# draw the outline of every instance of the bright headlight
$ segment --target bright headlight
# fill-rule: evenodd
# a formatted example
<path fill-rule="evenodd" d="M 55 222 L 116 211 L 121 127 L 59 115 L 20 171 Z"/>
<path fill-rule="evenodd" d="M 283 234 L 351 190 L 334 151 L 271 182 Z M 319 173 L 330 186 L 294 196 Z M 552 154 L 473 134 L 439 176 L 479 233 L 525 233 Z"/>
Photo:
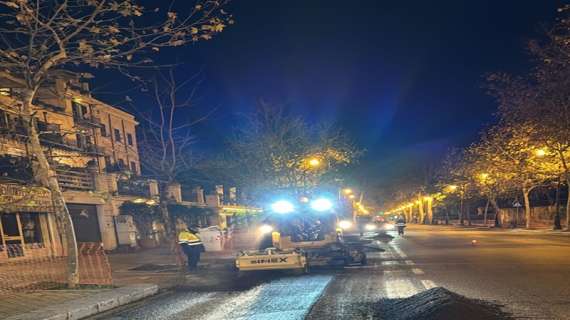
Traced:
<path fill-rule="evenodd" d="M 333 206 L 332 202 L 328 199 L 324 198 L 320 198 L 313 201 L 312 201 L 310 205 L 313 210 L 321 212 L 330 210 Z"/>
<path fill-rule="evenodd" d="M 390 223 L 388 223 L 384 225 L 384 229 L 387 230 L 391 230 L 395 229 L 394 225 Z"/>
<path fill-rule="evenodd" d="M 341 229 L 346 230 L 344 229 L 348 229 L 352 227 L 352 222 L 347 220 L 343 220 L 339 222 L 338 225 Z"/>
<path fill-rule="evenodd" d="M 273 231 L 273 227 L 270 225 L 264 224 L 266 225 L 262 225 L 259 229 L 260 233 L 263 234 L 267 234 L 272 232 Z"/>
<path fill-rule="evenodd" d="M 376 230 L 377 228 L 375 224 L 366 224 L 365 226 L 365 230 L 370 231 Z"/>
<path fill-rule="evenodd" d="M 292 212 L 294 209 L 294 207 L 292 203 L 283 199 L 272 204 L 271 207 L 272 210 L 277 213 L 284 214 Z"/>

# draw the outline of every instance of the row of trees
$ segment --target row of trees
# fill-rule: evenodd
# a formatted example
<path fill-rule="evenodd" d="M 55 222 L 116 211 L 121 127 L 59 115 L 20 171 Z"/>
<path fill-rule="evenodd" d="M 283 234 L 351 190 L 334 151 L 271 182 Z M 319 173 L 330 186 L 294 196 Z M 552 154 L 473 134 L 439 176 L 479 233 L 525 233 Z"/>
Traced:
<path fill-rule="evenodd" d="M 531 219 L 530 193 L 540 187 L 556 187 L 560 191 L 560 184 L 570 185 L 570 24 L 567 19 L 560 19 L 542 41 L 532 41 L 529 47 L 533 58 L 534 66 L 526 75 L 518 76 L 502 73 L 496 73 L 488 76 L 488 91 L 498 102 L 497 122 L 483 131 L 479 140 L 463 150 L 454 150 L 447 157 L 432 184 L 426 186 L 424 191 L 454 191 L 461 200 L 482 196 L 488 200 L 485 212 L 490 204 L 499 213 L 498 198 L 522 199 L 525 213 L 526 228 L 530 227 Z M 570 196 L 566 208 L 566 224 L 570 226 Z M 560 228 L 560 215 L 557 211 L 555 219 L 556 227 Z M 564 14 L 568 11 L 567 7 L 561 10 Z"/>

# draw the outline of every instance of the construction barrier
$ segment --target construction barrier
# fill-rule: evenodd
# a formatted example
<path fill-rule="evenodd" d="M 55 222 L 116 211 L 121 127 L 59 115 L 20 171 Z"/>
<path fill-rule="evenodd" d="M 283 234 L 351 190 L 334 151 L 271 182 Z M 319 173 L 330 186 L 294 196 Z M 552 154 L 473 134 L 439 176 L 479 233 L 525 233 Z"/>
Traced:
<path fill-rule="evenodd" d="M 27 245 L 10 245 L 0 246 L 0 253 L 9 258 L 0 259 L 0 294 L 13 291 L 60 288 L 66 286 L 68 268 L 66 255 L 54 254 L 47 249 L 33 244 Z M 111 286 L 112 282 L 111 268 L 107 256 L 100 243 L 78 243 L 79 285 Z"/>

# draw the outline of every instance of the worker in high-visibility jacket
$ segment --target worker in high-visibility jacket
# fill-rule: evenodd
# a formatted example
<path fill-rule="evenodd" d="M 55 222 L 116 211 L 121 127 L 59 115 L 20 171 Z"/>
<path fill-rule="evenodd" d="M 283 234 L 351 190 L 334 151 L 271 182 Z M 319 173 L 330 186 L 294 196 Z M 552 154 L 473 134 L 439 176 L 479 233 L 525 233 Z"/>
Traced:
<path fill-rule="evenodd" d="M 187 257 L 188 261 L 188 270 L 192 271 L 196 270 L 200 257 L 201 252 L 205 250 L 202 242 L 198 234 L 197 228 L 190 228 L 181 231 L 178 236 L 178 242 Z"/>

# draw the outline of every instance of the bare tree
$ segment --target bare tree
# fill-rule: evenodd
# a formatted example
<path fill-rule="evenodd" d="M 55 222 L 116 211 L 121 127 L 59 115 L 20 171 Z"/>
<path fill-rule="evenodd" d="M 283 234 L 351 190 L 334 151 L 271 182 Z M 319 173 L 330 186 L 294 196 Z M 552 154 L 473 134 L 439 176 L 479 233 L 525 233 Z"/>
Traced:
<path fill-rule="evenodd" d="M 78 283 L 77 247 L 71 219 L 54 171 L 42 150 L 34 116 L 35 109 L 34 102 L 38 91 L 50 77 L 62 70 L 76 70 L 81 67 L 115 68 L 123 71 L 128 67 L 145 65 L 152 62 L 147 53 L 158 52 L 162 48 L 180 46 L 191 42 L 210 38 L 232 22 L 231 16 L 225 13 L 222 8 L 227 1 L 196 0 L 188 13 L 176 12 L 172 5 L 165 10 L 160 8 L 146 9 L 133 0 L 7 0 L 0 3 L 3 8 L 0 25 L 0 63 L 4 76 L 22 83 L 21 104 L 18 108 L 27 132 L 29 148 L 37 161 L 36 179 L 51 191 L 56 216 L 63 224 L 62 230 L 68 254 L 68 283 L 71 287 Z"/>
<path fill-rule="evenodd" d="M 196 95 L 199 85 L 196 75 L 181 81 L 177 81 L 174 70 L 170 68 L 166 71 L 158 71 L 152 82 L 150 91 L 155 105 L 149 112 L 140 114 L 143 119 L 140 144 L 141 157 L 145 170 L 167 186 L 178 181 L 181 174 L 193 168 L 197 159 L 191 147 L 196 142 L 191 130 L 194 125 L 206 119 L 209 113 L 193 120 L 189 120 L 189 110 L 195 106 Z M 161 202 L 162 216 L 166 226 L 167 234 L 172 235 L 173 229 L 169 216 L 167 203 L 170 199 L 164 197 Z M 163 191 L 162 195 L 167 196 Z"/>

